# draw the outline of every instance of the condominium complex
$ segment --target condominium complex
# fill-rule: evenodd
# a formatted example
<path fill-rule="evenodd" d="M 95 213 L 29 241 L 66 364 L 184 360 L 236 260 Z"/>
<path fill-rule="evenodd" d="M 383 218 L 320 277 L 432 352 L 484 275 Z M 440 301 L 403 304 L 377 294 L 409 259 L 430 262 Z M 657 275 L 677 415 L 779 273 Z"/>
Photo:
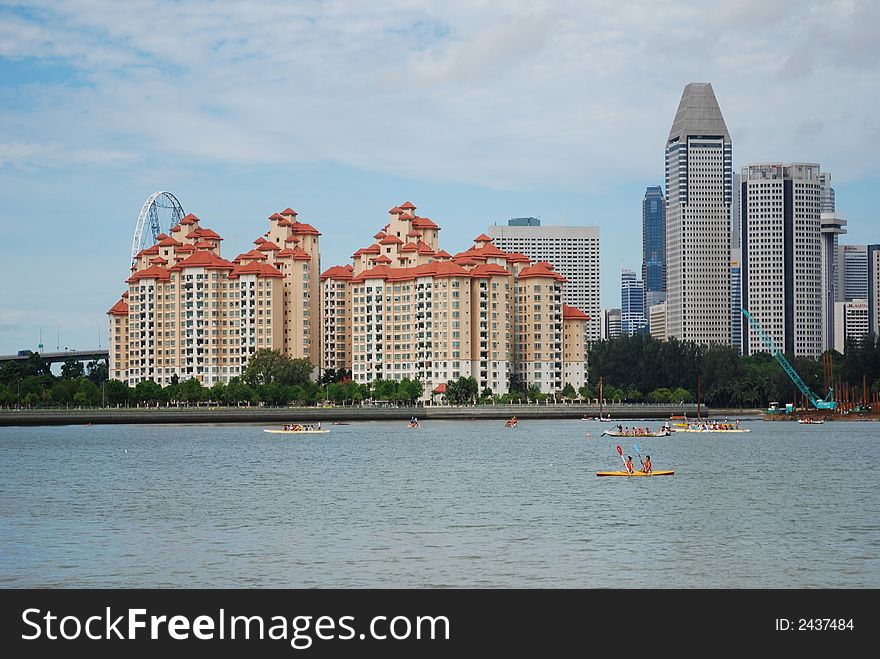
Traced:
<path fill-rule="evenodd" d="M 645 309 L 666 299 L 666 203 L 661 186 L 648 186 L 642 201 L 642 280 L 644 284 L 645 300 L 644 305 Z"/>
<path fill-rule="evenodd" d="M 111 308 L 110 376 L 133 385 L 148 378 L 162 385 L 193 378 L 209 386 L 242 374 L 252 353 L 262 348 L 276 349 L 293 358 L 309 358 L 317 369 L 351 369 L 355 382 L 367 383 L 379 379 L 419 379 L 425 386 L 426 396 L 440 385 L 458 377 L 475 377 L 480 388 L 500 395 L 513 387 L 539 387 L 545 394 L 561 391 L 567 383 L 578 389 L 586 382 L 590 316 L 581 309 L 563 304 L 565 278 L 547 261 L 532 262 L 526 255 L 501 251 L 485 233 L 475 238 L 473 246 L 453 256 L 439 247 L 439 225 L 415 214 L 416 206 L 407 202 L 393 209 L 370 245 L 355 252 L 352 265 L 330 267 L 319 274 L 319 231 L 298 221 L 290 208 L 269 217 L 269 230 L 254 241 L 255 248 L 228 261 L 220 256 L 221 237 L 190 214 L 136 257 L 123 297 Z"/>
<path fill-rule="evenodd" d="M 763 163 L 745 166 L 742 171 L 742 279 L 743 305 L 773 339 L 774 343 L 785 351 L 798 356 L 817 357 L 823 350 L 821 275 L 819 166 L 814 164 Z M 743 323 L 743 354 L 767 350 L 761 339 Z"/>
<path fill-rule="evenodd" d="M 554 226 L 524 225 L 506 226 L 492 225 L 488 230 L 489 235 L 500 250 L 525 254 L 530 259 L 537 262 L 545 261 L 553 264 L 554 268 L 567 280 L 564 295 L 564 302 L 589 314 L 588 336 L 591 341 L 600 339 L 599 315 L 600 311 L 599 228 L 594 226 Z"/>
<path fill-rule="evenodd" d="M 731 344 L 730 247 L 732 188 L 732 148 L 731 139 L 712 88 L 709 83 L 690 83 L 685 88 L 666 145 L 666 239 L 668 315 L 667 332 L 670 337 L 705 344 Z"/>
<path fill-rule="evenodd" d="M 229 261 L 220 256 L 221 237 L 209 228 L 200 227 L 200 219 L 190 213 L 166 234 L 159 234 L 156 244 L 138 253 L 132 266 L 127 290 L 110 311 L 109 376 L 132 385 L 150 379 L 164 386 L 174 381 L 195 378 L 209 386 L 241 374 L 250 355 L 260 348 L 273 348 L 295 358 L 308 358 L 317 367 L 321 354 L 321 333 L 314 331 L 319 325 L 319 296 L 310 295 L 318 280 L 319 232 L 310 225 L 298 222 L 294 211 L 288 208 L 269 217 L 269 230 L 255 241 L 255 248 Z"/>
<path fill-rule="evenodd" d="M 312 284 L 318 282 L 318 232 L 313 226 L 296 221 L 296 213 L 288 208 L 269 217 L 269 230 L 254 241 L 255 248 L 228 261 L 220 256 L 220 235 L 202 225 L 196 215 L 186 215 L 168 234 L 159 234 L 156 244 L 138 253 L 132 266 L 127 290 L 110 311 L 110 377 L 133 385 L 146 379 L 165 386 L 174 380 L 195 378 L 209 386 L 241 374 L 250 355 L 261 348 L 273 348 L 293 357 L 307 357 L 317 367 L 321 354 L 321 333 L 312 331 L 318 324 L 319 305 L 311 299 Z"/>

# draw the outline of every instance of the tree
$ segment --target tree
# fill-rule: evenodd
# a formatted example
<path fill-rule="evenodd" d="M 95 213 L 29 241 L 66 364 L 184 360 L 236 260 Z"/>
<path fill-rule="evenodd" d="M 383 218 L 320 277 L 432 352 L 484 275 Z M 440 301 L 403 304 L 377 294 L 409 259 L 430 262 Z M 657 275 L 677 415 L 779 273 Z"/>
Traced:
<path fill-rule="evenodd" d="M 593 399 L 597 397 L 594 391 L 589 384 L 584 384 L 578 391 L 578 392 L 582 400 L 588 401 Z"/>
<path fill-rule="evenodd" d="M 492 391 L 487 385 L 484 389 L 480 395 L 480 399 L 482 402 L 486 402 L 490 401 L 495 397 Z"/>
<path fill-rule="evenodd" d="M 671 394 L 671 398 L 670 402 L 676 403 L 681 402 L 685 403 L 689 403 L 693 402 L 693 398 L 690 392 L 686 389 L 679 387 L 674 390 Z"/>
<path fill-rule="evenodd" d="M 227 397 L 227 402 L 231 404 L 248 403 L 248 404 L 258 402 L 258 398 L 256 393 L 252 387 L 237 377 L 232 377 L 227 385 L 226 393 Z"/>
<path fill-rule="evenodd" d="M 178 400 L 191 404 L 197 403 L 203 399 L 205 391 L 201 382 L 195 378 L 191 378 L 179 384 L 177 394 Z"/>
<path fill-rule="evenodd" d="M 625 395 L 625 400 L 630 403 L 639 402 L 644 398 L 642 392 L 634 388 L 630 388 Z"/>
<path fill-rule="evenodd" d="M 455 380 L 447 381 L 446 396 L 447 401 L 451 404 L 465 404 L 474 402 L 478 393 L 478 385 L 474 377 L 466 378 L 462 376 Z"/>
<path fill-rule="evenodd" d="M 397 393 L 399 400 L 412 403 L 421 397 L 424 391 L 424 386 L 422 382 L 418 380 L 412 380 L 405 378 L 399 382 Z"/>
<path fill-rule="evenodd" d="M 62 365 L 61 370 L 61 377 L 65 379 L 76 379 L 85 375 L 85 371 L 83 363 L 73 358 L 67 358 Z"/>
<path fill-rule="evenodd" d="M 209 389 L 207 395 L 208 399 L 220 404 L 226 404 L 227 400 L 227 385 L 219 380 Z"/>
<path fill-rule="evenodd" d="M 292 359 L 277 350 L 265 349 L 260 349 L 250 356 L 247 366 L 241 379 L 252 386 L 268 384 L 275 382 L 284 385 L 298 384 L 303 385 L 311 380 L 311 375 L 313 367 L 309 359 L 304 358 Z"/>
<path fill-rule="evenodd" d="M 154 380 L 144 380 L 136 384 L 134 391 L 134 398 L 139 402 L 151 403 L 159 401 L 163 399 L 163 390 Z"/>
<path fill-rule="evenodd" d="M 570 383 L 566 383 L 562 390 L 561 394 L 563 398 L 572 399 L 576 398 L 577 394 L 574 388 Z"/>
<path fill-rule="evenodd" d="M 648 396 L 649 400 L 652 402 L 661 404 L 673 402 L 673 394 L 671 390 L 665 387 L 656 389 L 650 392 Z"/>
<path fill-rule="evenodd" d="M 107 404 L 115 406 L 127 404 L 130 398 L 132 392 L 126 383 L 114 379 L 106 381 L 104 394 Z"/>
<path fill-rule="evenodd" d="M 86 376 L 97 385 L 107 381 L 109 376 L 109 370 L 107 360 L 93 360 L 86 365 Z"/>

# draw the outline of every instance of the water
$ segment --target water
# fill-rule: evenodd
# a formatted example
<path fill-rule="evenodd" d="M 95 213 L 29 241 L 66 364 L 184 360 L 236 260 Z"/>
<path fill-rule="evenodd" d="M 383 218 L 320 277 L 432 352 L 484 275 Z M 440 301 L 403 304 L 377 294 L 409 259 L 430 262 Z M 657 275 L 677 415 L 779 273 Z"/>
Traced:
<path fill-rule="evenodd" d="M 750 434 L 722 435 L 679 434 L 674 437 L 636 440 L 658 469 L 675 469 L 676 476 L 649 479 L 597 478 L 594 471 L 621 468 L 612 439 L 599 437 L 609 424 L 577 421 L 522 421 L 518 429 L 505 429 L 502 422 L 425 422 L 420 430 L 408 430 L 403 421 L 333 426 L 330 435 L 273 436 L 249 425 L 113 426 L 0 429 L 0 587 L 806 587 L 880 587 L 880 423 L 830 423 L 823 426 L 752 422 Z M 635 458 L 631 439 L 620 444 Z"/>

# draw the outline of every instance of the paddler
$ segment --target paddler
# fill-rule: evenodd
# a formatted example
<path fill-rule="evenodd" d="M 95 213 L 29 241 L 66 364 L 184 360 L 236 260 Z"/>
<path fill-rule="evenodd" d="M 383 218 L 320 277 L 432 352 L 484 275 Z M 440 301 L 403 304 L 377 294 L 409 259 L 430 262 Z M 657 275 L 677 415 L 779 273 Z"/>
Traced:
<path fill-rule="evenodd" d="M 645 460 L 639 462 L 643 465 L 644 471 L 647 475 L 652 473 L 652 465 L 650 455 L 646 455 Z"/>
<path fill-rule="evenodd" d="M 630 474 L 634 473 L 633 469 L 632 458 L 631 456 L 627 456 L 625 463 L 626 471 Z"/>

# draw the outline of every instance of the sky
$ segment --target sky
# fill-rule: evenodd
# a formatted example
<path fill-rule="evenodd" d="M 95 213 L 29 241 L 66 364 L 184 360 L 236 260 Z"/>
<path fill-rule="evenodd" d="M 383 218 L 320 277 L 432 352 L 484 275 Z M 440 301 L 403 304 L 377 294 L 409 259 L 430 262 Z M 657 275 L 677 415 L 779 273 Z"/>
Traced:
<path fill-rule="evenodd" d="M 685 83 L 711 81 L 732 137 L 735 172 L 751 161 L 817 162 L 833 176 L 838 212 L 849 221 L 848 243 L 880 242 L 880 155 L 880 38 L 880 2 L 745 0 L 723 2 L 709 12 L 703 2 L 666 1 L 414 0 L 245 2 L 102 0 L 0 2 L 0 354 L 36 347 L 41 334 L 46 350 L 106 346 L 107 312 L 124 289 L 135 222 L 144 200 L 154 191 L 169 190 L 206 225 L 224 236 L 223 255 L 231 259 L 268 228 L 267 215 L 289 206 L 321 231 L 322 267 L 343 263 L 387 221 L 387 210 L 408 199 L 442 227 L 441 246 L 454 254 L 492 224 L 517 216 L 539 216 L 545 225 L 598 225 L 601 233 L 601 305 L 619 307 L 619 268 L 641 268 L 641 200 L 646 186 L 664 183 L 664 145 Z"/>

